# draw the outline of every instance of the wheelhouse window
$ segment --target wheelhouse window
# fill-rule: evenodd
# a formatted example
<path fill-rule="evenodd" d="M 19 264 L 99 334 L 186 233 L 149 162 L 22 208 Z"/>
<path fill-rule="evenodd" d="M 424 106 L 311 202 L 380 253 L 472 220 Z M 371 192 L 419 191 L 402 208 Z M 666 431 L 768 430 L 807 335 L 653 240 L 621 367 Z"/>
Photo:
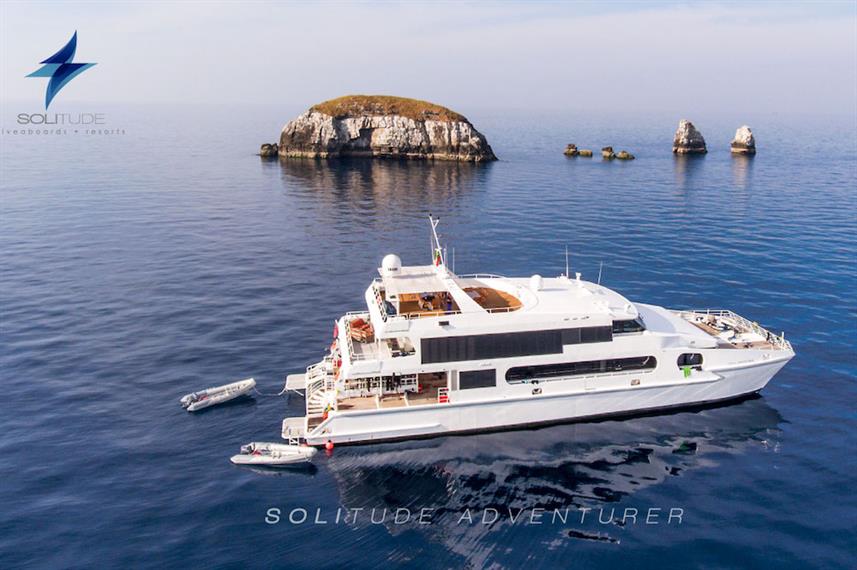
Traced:
<path fill-rule="evenodd" d="M 658 360 L 653 356 L 585 361 L 552 364 L 515 367 L 509 369 L 506 374 L 506 380 L 510 383 L 519 383 L 534 380 L 548 380 L 579 375 L 586 375 L 637 370 L 655 369 Z"/>
<path fill-rule="evenodd" d="M 482 370 L 463 371 L 459 372 L 459 390 L 469 389 L 491 387 L 496 387 L 496 369 L 484 369 Z"/>
<path fill-rule="evenodd" d="M 466 335 L 449 337 L 425 338 L 421 340 L 421 360 L 423 364 L 539 355 L 558 354 L 563 353 L 563 345 L 600 342 L 608 342 L 612 340 L 611 326 L 598 326 L 570 329 L 563 329 L 480 335 Z"/>
<path fill-rule="evenodd" d="M 687 366 L 701 366 L 703 362 L 703 358 L 702 354 L 698 353 L 684 353 L 679 356 L 677 360 L 677 364 L 680 369 Z"/>
<path fill-rule="evenodd" d="M 613 321 L 612 328 L 612 334 L 618 334 L 635 333 L 644 331 L 646 328 L 641 318 L 636 318 L 638 319 L 615 321 Z"/>

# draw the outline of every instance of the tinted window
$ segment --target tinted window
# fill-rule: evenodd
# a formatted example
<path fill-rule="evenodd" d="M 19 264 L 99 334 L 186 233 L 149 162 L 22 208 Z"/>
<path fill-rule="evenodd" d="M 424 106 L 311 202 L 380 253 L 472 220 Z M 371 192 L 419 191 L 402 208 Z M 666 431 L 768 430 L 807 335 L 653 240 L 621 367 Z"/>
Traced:
<path fill-rule="evenodd" d="M 496 372 L 494 368 L 487 370 L 483 370 L 463 371 L 459 373 L 459 389 L 466 389 L 490 387 L 496 386 Z"/>
<path fill-rule="evenodd" d="M 536 355 L 561 354 L 563 345 L 599 342 L 608 342 L 612 340 L 611 326 L 576 328 L 566 329 L 482 335 L 473 335 L 421 339 L 421 359 L 423 364 L 456 361 L 479 360 Z"/>
<path fill-rule="evenodd" d="M 484 335 L 473 335 L 427 339 L 421 339 L 421 358 L 423 363 L 475 360 L 532 355 L 562 353 L 561 330 L 554 331 L 540 331 L 521 333 L 511 333 Z"/>
<path fill-rule="evenodd" d="M 698 353 L 686 353 L 679 356 L 677 362 L 679 367 L 688 366 L 701 366 L 703 361 L 702 355 Z"/>
<path fill-rule="evenodd" d="M 613 334 L 620 334 L 640 332 L 646 330 L 642 320 L 638 319 L 631 320 L 613 321 L 612 330 Z"/>
<path fill-rule="evenodd" d="M 608 342 L 612 340 L 612 332 L 611 327 L 607 326 L 601 327 L 587 327 L 580 329 L 581 338 L 580 343 Z"/>
<path fill-rule="evenodd" d="M 651 356 L 640 357 L 561 363 L 556 364 L 514 367 L 509 369 L 506 374 L 506 380 L 511 383 L 516 383 L 528 380 L 534 380 L 554 378 L 569 376 L 636 370 L 654 369 L 657 364 L 655 357 Z"/>

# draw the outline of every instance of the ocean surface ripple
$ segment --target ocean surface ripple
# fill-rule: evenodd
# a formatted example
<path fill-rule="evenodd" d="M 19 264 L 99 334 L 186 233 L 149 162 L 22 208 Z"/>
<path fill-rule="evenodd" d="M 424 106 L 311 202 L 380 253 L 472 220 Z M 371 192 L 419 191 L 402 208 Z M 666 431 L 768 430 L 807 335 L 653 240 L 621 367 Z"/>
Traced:
<path fill-rule="evenodd" d="M 0 364 L 5 390 L 0 421 L 0 567 L 216 567 L 363 568 L 414 563 L 442 567 L 504 568 L 615 565 L 697 567 L 849 567 L 854 561 L 857 348 L 857 230 L 857 128 L 831 120 L 773 116 L 754 119 L 760 153 L 754 158 L 729 156 L 728 142 L 742 118 L 695 117 L 710 145 L 708 156 L 676 158 L 669 153 L 676 118 L 469 113 L 502 160 L 488 165 L 364 161 L 262 161 L 252 153 L 292 112 L 263 107 L 248 113 L 141 107 L 118 110 L 111 117 L 128 131 L 124 137 L 3 137 L 0 242 Z M 277 439 L 281 418 L 302 413 L 302 398 L 257 397 L 194 415 L 182 411 L 176 400 L 189 391 L 253 375 L 263 392 L 279 392 L 284 376 L 318 360 L 328 343 L 334 317 L 362 307 L 362 294 L 384 253 L 397 252 L 408 264 L 428 262 L 428 213 L 441 216 L 441 233 L 458 272 L 558 275 L 568 246 L 573 269 L 594 280 L 603 261 L 603 283 L 633 299 L 673 307 L 730 308 L 788 336 L 798 355 L 756 399 L 721 407 L 625 420 L 335 450 L 307 471 L 255 471 L 233 467 L 227 459 L 243 442 Z M 681 525 L 580 522 L 579 509 L 609 511 L 683 508 Z M 468 508 L 476 519 L 486 510 L 545 508 L 545 525 L 522 524 L 504 516 L 492 526 L 457 522 Z M 368 523 L 369 511 L 432 508 L 436 520 L 425 526 Z M 565 143 L 596 149 L 611 143 L 638 156 L 630 163 L 563 157 Z M 367 518 L 359 524 L 310 524 L 317 511 L 330 520 L 339 509 L 361 509 Z M 297 507 L 309 510 L 309 522 L 291 525 L 286 514 Z M 550 522 L 551 511 L 571 507 L 568 522 Z M 270 507 L 283 510 L 280 524 L 264 523 Z"/>

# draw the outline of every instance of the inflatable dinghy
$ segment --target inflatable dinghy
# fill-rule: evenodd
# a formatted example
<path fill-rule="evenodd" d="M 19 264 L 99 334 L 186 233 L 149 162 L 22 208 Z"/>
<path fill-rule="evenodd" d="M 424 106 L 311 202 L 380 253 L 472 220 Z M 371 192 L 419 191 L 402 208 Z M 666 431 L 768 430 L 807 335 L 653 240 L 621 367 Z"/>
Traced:
<path fill-rule="evenodd" d="M 229 401 L 241 396 L 248 394 L 257 385 L 253 378 L 243 380 L 221 386 L 209 388 L 205 390 L 188 394 L 181 398 L 180 402 L 182 406 L 190 412 L 192 412 Z"/>
<path fill-rule="evenodd" d="M 277 466 L 309 462 L 317 452 L 316 448 L 304 445 L 296 445 L 273 443 L 253 442 L 241 447 L 241 453 L 230 458 L 231 462 L 238 465 Z"/>

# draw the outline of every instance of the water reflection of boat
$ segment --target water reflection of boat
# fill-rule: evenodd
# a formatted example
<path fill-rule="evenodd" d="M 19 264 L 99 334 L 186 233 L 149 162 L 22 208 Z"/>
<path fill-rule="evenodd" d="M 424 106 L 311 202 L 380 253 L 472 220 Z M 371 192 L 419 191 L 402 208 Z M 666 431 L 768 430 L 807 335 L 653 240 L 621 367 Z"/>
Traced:
<path fill-rule="evenodd" d="M 490 554 L 508 533 L 524 533 L 529 541 L 548 543 L 568 535 L 574 524 L 531 527 L 513 524 L 503 515 L 494 526 L 456 524 L 467 508 L 476 516 L 486 509 L 509 510 L 544 508 L 548 513 L 554 509 L 607 508 L 627 504 L 635 493 L 695 469 L 717 467 L 726 456 L 763 451 L 777 445 L 781 415 L 761 398 L 753 398 L 733 405 L 629 420 L 571 424 L 535 430 L 526 430 L 366 447 L 337 449 L 327 464 L 338 484 L 343 506 L 350 509 L 433 509 L 432 525 L 421 526 L 385 524 L 392 535 L 416 528 L 478 566 L 489 563 Z M 605 541 L 613 540 L 605 533 L 618 532 L 614 525 L 601 526 L 593 536 Z"/>

